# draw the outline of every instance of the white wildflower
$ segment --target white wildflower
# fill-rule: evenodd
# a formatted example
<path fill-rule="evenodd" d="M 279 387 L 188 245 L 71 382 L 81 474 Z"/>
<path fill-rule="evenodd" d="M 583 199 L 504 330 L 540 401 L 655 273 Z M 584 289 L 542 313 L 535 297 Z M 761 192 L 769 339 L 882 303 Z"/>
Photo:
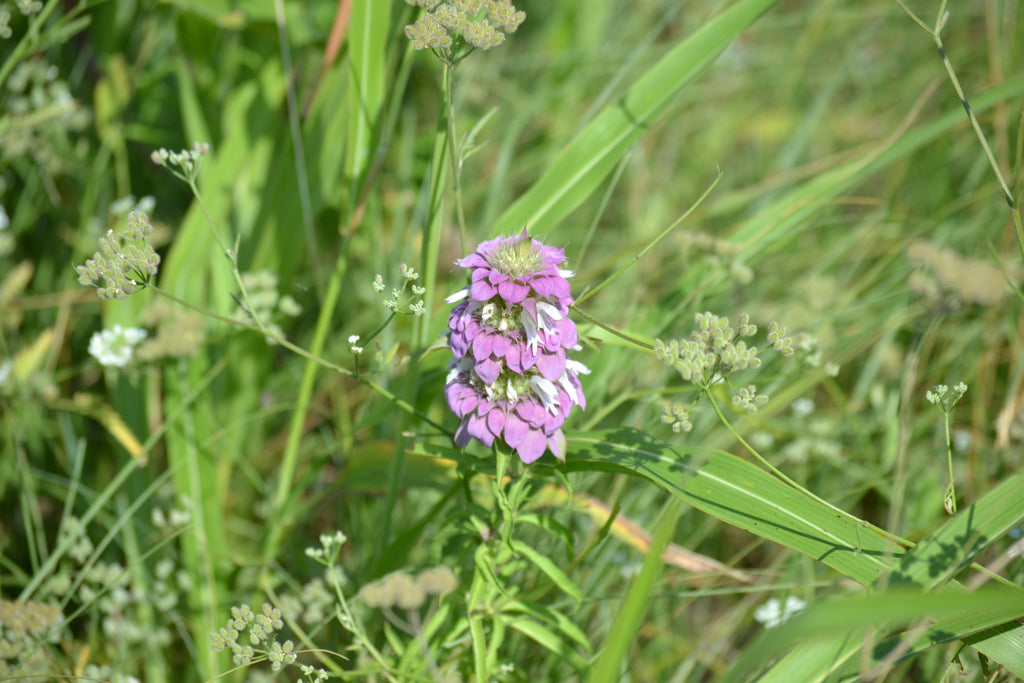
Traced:
<path fill-rule="evenodd" d="M 775 628 L 796 614 L 804 610 L 807 605 L 804 601 L 794 596 L 788 596 L 783 604 L 776 598 L 771 598 L 756 610 L 754 614 L 754 619 L 768 628 Z"/>
<path fill-rule="evenodd" d="M 131 361 L 134 349 L 146 336 L 146 331 L 140 328 L 123 328 L 116 324 L 113 328 L 94 333 L 90 340 L 88 351 L 100 364 L 106 367 L 124 367 Z"/>

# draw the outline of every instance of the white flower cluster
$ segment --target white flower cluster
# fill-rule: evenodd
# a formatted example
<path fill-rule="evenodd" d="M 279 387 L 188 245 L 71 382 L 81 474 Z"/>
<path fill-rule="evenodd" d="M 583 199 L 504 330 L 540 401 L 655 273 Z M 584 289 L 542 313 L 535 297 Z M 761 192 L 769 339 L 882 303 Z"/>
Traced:
<path fill-rule="evenodd" d="M 788 596 L 783 604 L 776 598 L 772 598 L 756 609 L 754 615 L 755 620 L 762 624 L 767 628 L 775 628 L 793 616 L 805 609 L 806 603 L 802 600 L 794 596 Z"/>
<path fill-rule="evenodd" d="M 135 347 L 145 339 L 147 332 L 140 328 L 123 328 L 119 325 L 114 325 L 113 329 L 107 329 L 94 333 L 90 340 L 88 351 L 100 364 L 106 367 L 124 367 L 131 361 Z"/>

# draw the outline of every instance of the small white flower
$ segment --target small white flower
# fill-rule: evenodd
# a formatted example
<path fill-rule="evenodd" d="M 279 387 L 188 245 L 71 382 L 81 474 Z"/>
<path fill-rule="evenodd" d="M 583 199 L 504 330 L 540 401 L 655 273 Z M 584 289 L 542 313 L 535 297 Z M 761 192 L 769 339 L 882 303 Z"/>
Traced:
<path fill-rule="evenodd" d="M 797 398 L 791 405 L 794 415 L 799 418 L 805 417 L 814 411 L 815 407 L 813 400 L 806 398 Z"/>
<path fill-rule="evenodd" d="M 124 367 L 131 361 L 134 349 L 146 336 L 146 331 L 140 328 L 123 328 L 119 325 L 115 325 L 112 329 L 104 330 L 94 333 L 90 340 L 88 351 L 100 364 L 106 367 Z"/>
<path fill-rule="evenodd" d="M 754 619 L 768 628 L 775 628 L 796 614 L 802 611 L 807 606 L 804 601 L 794 596 L 788 596 L 783 606 L 777 598 L 771 598 L 756 610 L 754 614 Z"/>

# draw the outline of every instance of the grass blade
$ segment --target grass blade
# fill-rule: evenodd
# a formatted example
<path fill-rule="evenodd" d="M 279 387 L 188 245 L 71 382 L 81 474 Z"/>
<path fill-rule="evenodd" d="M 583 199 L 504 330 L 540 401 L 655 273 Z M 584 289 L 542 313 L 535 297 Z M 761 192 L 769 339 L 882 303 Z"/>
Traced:
<path fill-rule="evenodd" d="M 775 0 L 743 0 L 705 25 L 666 55 L 621 97 L 602 111 L 554 160 L 546 172 L 497 219 L 494 232 L 501 233 L 528 224 L 532 231 L 543 233 L 590 195 L 631 146 L 658 117 L 665 112 L 685 86 L 705 70 L 739 33 L 775 4 Z"/>

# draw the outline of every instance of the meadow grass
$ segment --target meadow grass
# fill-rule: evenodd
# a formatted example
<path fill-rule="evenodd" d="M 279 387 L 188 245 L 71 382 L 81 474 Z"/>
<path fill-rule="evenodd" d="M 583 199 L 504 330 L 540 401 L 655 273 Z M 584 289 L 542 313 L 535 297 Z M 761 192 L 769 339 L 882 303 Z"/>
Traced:
<path fill-rule="evenodd" d="M 405 37 L 424 11 L 402 2 L 81 2 L 2 3 L 0 57 L 0 680 L 530 680 L 1013 680 L 1024 675 L 1022 408 L 1020 183 L 1023 141 L 1020 5 L 1014 0 L 955 4 L 882 2 L 521 2 L 527 20 L 498 47 L 474 51 L 452 68 Z M 453 445 L 457 422 L 442 397 L 449 365 L 446 297 L 467 283 L 455 262 L 485 241 L 522 229 L 567 254 L 588 408 L 570 415 L 565 463 L 549 454 L 528 467 L 503 450 Z M 108 230 L 125 231 L 131 211 L 148 213 L 160 272 L 124 300 L 101 300 L 75 278 Z M 658 348 L 689 339 L 703 312 L 754 323 L 760 366 L 684 378 Z M 118 326 L 147 330 L 126 367 L 103 366 L 88 350 L 93 333 Z M 187 150 L 205 142 L 191 169 L 152 163 L 156 149 Z M 789 330 L 767 339 L 772 320 Z"/>

